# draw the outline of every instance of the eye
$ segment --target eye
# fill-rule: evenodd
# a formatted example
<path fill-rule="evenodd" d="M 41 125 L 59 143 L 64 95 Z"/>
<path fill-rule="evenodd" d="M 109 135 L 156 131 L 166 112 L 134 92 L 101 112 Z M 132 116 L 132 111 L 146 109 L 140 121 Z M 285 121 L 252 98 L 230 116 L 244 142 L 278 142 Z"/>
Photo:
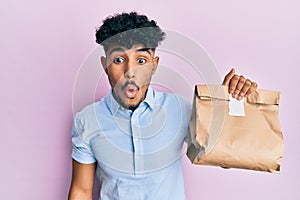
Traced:
<path fill-rule="evenodd" d="M 140 58 L 137 60 L 139 64 L 143 64 L 146 63 L 146 59 L 144 58 Z"/>
<path fill-rule="evenodd" d="M 113 62 L 117 64 L 121 63 L 125 60 L 121 57 L 117 57 L 113 59 Z"/>

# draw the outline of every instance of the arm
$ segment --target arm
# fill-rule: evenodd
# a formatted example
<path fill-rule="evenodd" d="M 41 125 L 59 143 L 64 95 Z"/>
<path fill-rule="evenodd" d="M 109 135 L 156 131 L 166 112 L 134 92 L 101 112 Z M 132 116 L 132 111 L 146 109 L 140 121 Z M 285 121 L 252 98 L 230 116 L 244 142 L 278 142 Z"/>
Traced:
<path fill-rule="evenodd" d="M 78 162 L 73 159 L 72 163 L 73 165 L 72 179 L 68 200 L 92 200 L 92 195 L 94 180 L 95 173 L 96 163 L 88 164 L 82 164 Z"/>

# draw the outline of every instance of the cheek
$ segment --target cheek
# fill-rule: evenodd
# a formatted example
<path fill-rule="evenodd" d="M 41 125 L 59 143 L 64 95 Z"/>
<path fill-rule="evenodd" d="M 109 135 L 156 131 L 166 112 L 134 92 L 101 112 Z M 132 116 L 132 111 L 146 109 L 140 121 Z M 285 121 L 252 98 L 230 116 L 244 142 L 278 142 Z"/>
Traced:
<path fill-rule="evenodd" d="M 141 81 L 145 81 L 145 82 L 150 80 L 152 76 L 152 66 L 147 65 L 139 67 L 137 71 L 136 72 L 137 78 L 141 80 Z"/>
<path fill-rule="evenodd" d="M 108 69 L 108 78 L 110 82 L 111 86 L 115 86 L 123 77 L 124 75 L 123 71 L 119 70 L 118 70 L 111 68 L 112 69 Z"/>

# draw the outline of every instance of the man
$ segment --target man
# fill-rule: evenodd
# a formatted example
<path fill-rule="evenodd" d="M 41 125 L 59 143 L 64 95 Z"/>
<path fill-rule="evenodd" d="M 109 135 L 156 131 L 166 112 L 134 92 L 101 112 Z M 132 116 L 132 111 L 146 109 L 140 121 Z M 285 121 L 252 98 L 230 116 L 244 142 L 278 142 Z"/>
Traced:
<path fill-rule="evenodd" d="M 108 77 L 112 90 L 105 98 L 86 107 L 75 115 L 72 133 L 73 151 L 73 173 L 69 196 L 70 200 L 79 200 L 92 199 L 92 190 L 96 171 L 101 186 L 100 199 L 156 200 L 161 199 L 180 200 L 185 199 L 181 160 L 182 146 L 187 139 L 188 122 L 191 110 L 191 104 L 179 95 L 162 93 L 153 90 L 150 85 L 151 77 L 155 72 L 159 62 L 159 57 L 155 55 L 155 49 L 165 37 L 165 33 L 158 27 L 155 21 L 149 19 L 145 16 L 134 12 L 120 14 L 106 19 L 96 33 L 97 43 L 103 45 L 106 57 L 101 57 L 101 63 Z M 240 99 L 254 91 L 257 87 L 256 83 L 235 74 L 235 70 L 233 68 L 225 77 L 223 84 L 229 86 L 229 91 L 234 98 Z"/>

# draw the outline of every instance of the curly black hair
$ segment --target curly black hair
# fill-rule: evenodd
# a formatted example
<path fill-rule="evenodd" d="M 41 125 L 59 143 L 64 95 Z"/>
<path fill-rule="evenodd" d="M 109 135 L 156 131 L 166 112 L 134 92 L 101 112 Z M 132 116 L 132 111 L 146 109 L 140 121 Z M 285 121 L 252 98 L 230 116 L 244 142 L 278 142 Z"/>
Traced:
<path fill-rule="evenodd" d="M 160 28 L 154 20 L 149 20 L 147 16 L 143 15 L 140 15 L 135 12 L 131 12 L 129 13 L 124 13 L 115 15 L 111 17 L 106 18 L 103 22 L 102 26 L 99 27 L 96 31 L 96 42 L 104 47 L 106 52 L 108 48 L 111 44 L 123 46 L 129 49 L 134 45 L 138 45 L 141 44 L 145 46 L 143 47 L 154 49 L 160 44 L 160 42 L 164 40 L 166 35 Z"/>

